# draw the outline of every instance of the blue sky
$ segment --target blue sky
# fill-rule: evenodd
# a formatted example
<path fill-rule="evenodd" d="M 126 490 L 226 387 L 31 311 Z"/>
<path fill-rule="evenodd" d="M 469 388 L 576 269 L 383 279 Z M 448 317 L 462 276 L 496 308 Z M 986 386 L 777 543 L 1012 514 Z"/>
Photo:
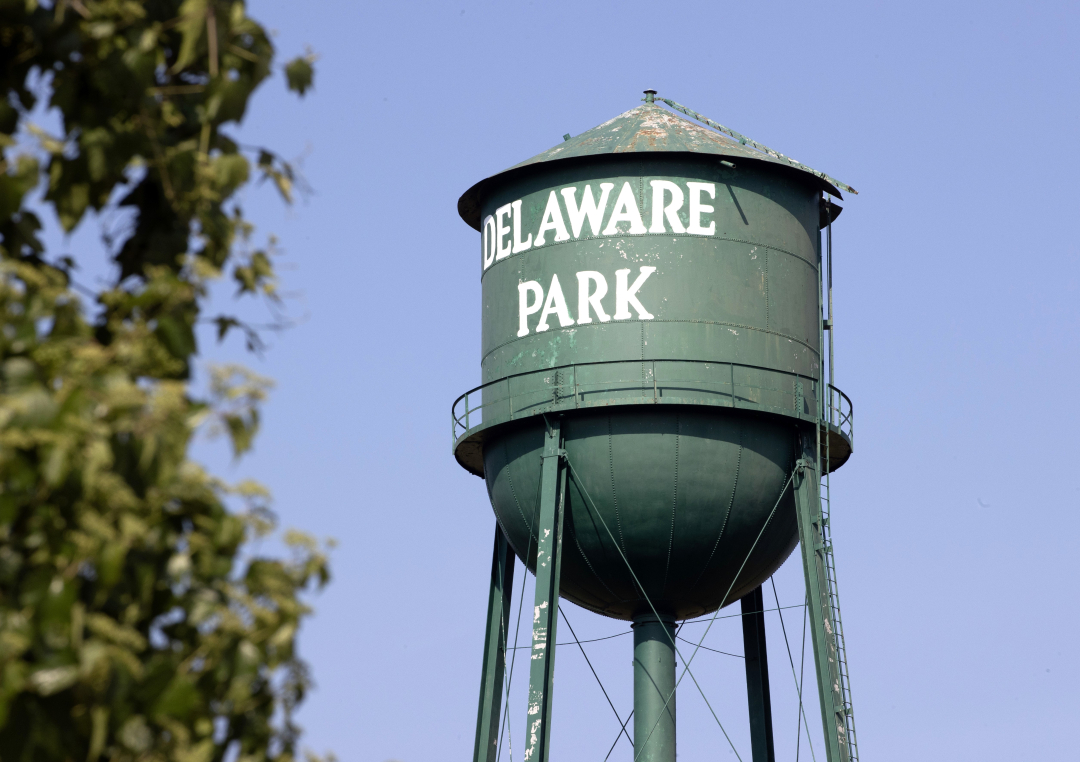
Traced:
<path fill-rule="evenodd" d="M 280 74 L 258 94 L 241 136 L 300 159 L 313 195 L 285 211 L 269 188 L 248 191 L 245 206 L 262 231 L 278 234 L 290 313 L 299 320 L 253 368 L 278 380 L 254 454 L 235 466 L 220 444 L 200 444 L 197 455 L 227 477 L 256 477 L 271 486 L 283 524 L 336 538 L 335 578 L 301 637 L 318 685 L 301 714 L 308 744 L 357 761 L 464 759 L 471 755 L 493 519 L 482 482 L 457 467 L 450 453 L 448 409 L 455 396 L 479 383 L 479 236 L 456 216 L 456 198 L 473 183 L 635 106 L 647 86 L 858 188 L 834 229 L 837 381 L 855 405 L 856 454 L 834 481 L 834 536 L 862 757 L 877 762 L 918 758 L 1059 759 L 1075 755 L 1073 727 L 1079 714 L 1080 497 L 1077 388 L 1079 307 L 1077 151 L 1080 8 L 1074 3 L 657 3 L 563 2 L 347 3 L 251 2 L 251 12 L 273 30 L 283 60 L 310 47 L 319 55 L 315 91 L 301 101 L 285 93 Z M 553 759 L 603 759 L 619 728 L 578 651 L 558 650 Z M 695 659 L 694 671 L 743 759 L 750 759 L 742 661 L 710 652 Z M 777 753 L 794 759 L 796 715 L 793 680 L 777 614 L 768 615 Z M 684 759 L 735 758 L 698 695 L 688 687 L 679 693 L 679 749 Z M 632 706 L 629 635 L 585 646 L 623 718 Z M 614 635 L 629 629 L 569 605 L 566 610 L 581 639 Z M 802 574 L 793 558 L 776 576 L 781 605 L 801 603 Z M 705 645 L 741 653 L 738 620 L 720 620 Z M 528 667 L 517 664 L 511 729 L 518 760 L 524 721 L 519 705 Z M 241 359 L 240 343 L 214 347 L 206 336 L 207 359 Z M 799 610 L 784 619 L 798 668 Z M 817 707 L 810 704 L 815 753 L 822 755 Z M 625 741 L 611 758 L 631 759 Z M 71 244 L 93 239 L 82 229 Z"/>

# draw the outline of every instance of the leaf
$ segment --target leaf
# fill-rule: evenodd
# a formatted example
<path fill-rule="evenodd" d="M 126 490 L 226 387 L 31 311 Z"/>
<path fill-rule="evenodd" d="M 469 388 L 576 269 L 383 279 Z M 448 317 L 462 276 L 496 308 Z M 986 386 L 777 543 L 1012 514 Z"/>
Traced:
<path fill-rule="evenodd" d="M 214 756 L 215 745 L 212 739 L 209 738 L 204 740 L 184 751 L 178 751 L 176 758 L 176 762 L 210 762 Z"/>
<path fill-rule="evenodd" d="M 188 322 L 171 315 L 162 315 L 157 320 L 157 326 L 155 333 L 174 358 L 185 360 L 195 352 L 196 346 L 193 328 Z"/>
<path fill-rule="evenodd" d="M 125 648 L 138 652 L 145 650 L 148 645 L 146 638 L 130 626 L 117 621 L 105 614 L 97 613 L 87 614 L 86 623 L 89 630 L 103 639 Z"/>
<path fill-rule="evenodd" d="M 223 341 L 231 329 L 242 325 L 236 318 L 229 316 L 218 316 L 212 320 L 217 325 L 217 337 L 219 342 Z"/>
<path fill-rule="evenodd" d="M 232 195 L 238 187 L 247 182 L 249 175 L 249 162 L 242 154 L 235 154 L 225 154 L 214 158 L 212 165 L 215 176 L 215 183 L 223 199 Z"/>
<path fill-rule="evenodd" d="M 123 565 L 128 552 L 128 547 L 120 542 L 109 542 L 104 545 L 98 565 L 98 573 L 101 584 L 105 589 L 112 588 L 119 580 L 123 571 Z"/>
<path fill-rule="evenodd" d="M 314 66 L 315 57 L 309 53 L 305 56 L 296 57 L 285 65 L 285 72 L 288 89 L 299 94 L 301 97 L 305 95 L 306 91 L 313 87 Z"/>
<path fill-rule="evenodd" d="M 88 762 L 97 759 L 103 751 L 107 735 L 108 725 L 109 709 L 104 706 L 95 706 L 91 711 L 91 722 L 92 726 L 90 744 L 87 756 Z"/>
<path fill-rule="evenodd" d="M 59 215 L 60 222 L 65 232 L 71 232 L 78 225 L 90 203 L 90 187 L 88 183 L 70 183 L 66 177 L 63 183 L 50 190 L 49 198 L 54 202 Z"/>
<path fill-rule="evenodd" d="M 177 26 L 182 35 L 182 41 L 179 53 L 171 71 L 178 72 L 188 67 L 194 60 L 198 52 L 197 46 L 201 40 L 206 28 L 206 20 L 208 5 L 208 0 L 184 0 L 179 9 L 180 22 Z"/>
<path fill-rule="evenodd" d="M 200 695 L 196 685 L 186 674 L 177 674 L 159 697 L 154 706 L 154 715 L 168 715 L 181 720 L 187 719 L 199 701 Z"/>
<path fill-rule="evenodd" d="M 25 154 L 19 156 L 12 167 L 7 172 L 0 174 L 0 218 L 8 218 L 14 215 L 20 208 L 27 193 L 34 188 L 38 181 L 39 163 L 35 158 Z"/>
<path fill-rule="evenodd" d="M 100 40 L 108 37 L 114 34 L 116 30 L 115 24 L 110 21 L 102 21 L 90 24 L 88 28 L 91 37 Z"/>
<path fill-rule="evenodd" d="M 45 483 L 49 486 L 55 488 L 61 484 L 69 472 L 69 462 L 67 449 L 59 444 L 50 448 L 46 457 L 42 473 Z"/>
<path fill-rule="evenodd" d="M 6 99 L 0 99 L 0 133 L 10 135 L 15 132 L 18 122 L 19 114 L 16 108 Z"/>
<path fill-rule="evenodd" d="M 29 683 L 36 692 L 43 696 L 52 695 L 73 685 L 78 677 L 78 667 L 70 665 L 37 670 L 30 675 Z"/>
<path fill-rule="evenodd" d="M 135 715 L 125 722 L 118 735 L 120 742 L 131 751 L 137 753 L 143 753 L 149 749 L 153 741 L 153 737 L 142 715 Z"/>

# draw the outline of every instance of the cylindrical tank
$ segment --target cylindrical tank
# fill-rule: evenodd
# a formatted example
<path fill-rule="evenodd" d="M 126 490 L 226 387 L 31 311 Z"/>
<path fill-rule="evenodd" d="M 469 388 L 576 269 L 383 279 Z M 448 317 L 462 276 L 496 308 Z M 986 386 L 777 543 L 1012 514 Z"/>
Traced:
<path fill-rule="evenodd" d="M 515 552 L 534 570 L 544 420 L 560 416 L 570 474 L 566 506 L 560 595 L 594 611 L 627 621 L 650 612 L 644 593 L 663 617 L 683 620 L 734 602 L 773 573 L 798 543 L 792 490 L 783 490 L 794 465 L 799 428 L 815 427 L 819 402 L 821 190 L 840 195 L 828 182 L 647 103 L 471 188 L 458 202 L 461 216 L 481 233 L 483 386 L 465 401 L 454 455 L 465 468 L 484 477 L 496 516 Z"/>

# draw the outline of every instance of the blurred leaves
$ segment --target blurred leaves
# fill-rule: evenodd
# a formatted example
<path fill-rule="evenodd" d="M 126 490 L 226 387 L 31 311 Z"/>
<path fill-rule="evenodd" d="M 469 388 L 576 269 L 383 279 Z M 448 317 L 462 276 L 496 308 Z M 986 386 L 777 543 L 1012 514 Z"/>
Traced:
<path fill-rule="evenodd" d="M 265 30 L 247 15 L 244 3 L 218 0 L 60 0 L 0 3 L 0 251 L 0 760 L 292 761 L 300 754 L 294 714 L 311 684 L 307 669 L 296 653 L 296 635 L 309 610 L 302 597 L 330 580 L 326 548 L 300 532 L 284 534 L 284 558 L 262 554 L 253 543 L 276 530 L 266 490 L 254 482 L 226 485 L 186 456 L 200 426 L 226 434 L 236 457 L 251 449 L 270 382 L 235 364 L 213 368 L 203 397 L 189 383 L 198 348 L 195 327 L 201 321 L 216 323 L 219 339 L 240 328 L 250 349 L 261 346 L 257 330 L 233 315 L 201 318 L 210 281 L 230 276 L 242 294 L 278 302 L 272 247 L 251 247 L 252 230 L 236 200 L 255 170 L 289 203 L 298 180 L 292 167 L 268 149 L 243 149 L 222 130 L 242 120 L 253 92 L 273 70 L 274 49 Z M 122 210 L 131 224 L 102 236 L 117 265 L 115 280 L 92 292 L 72 282 L 76 257 L 50 258 L 38 235 L 42 224 L 28 202 L 37 191 L 65 230 L 73 230 L 92 213 Z M 286 65 L 287 86 L 302 95 L 312 84 L 311 55 Z M 58 115 L 61 133 L 52 136 L 29 121 L 30 111 L 42 100 Z"/>
<path fill-rule="evenodd" d="M 305 56 L 296 58 L 285 65 L 285 72 L 289 89 L 296 92 L 302 97 L 313 85 L 315 57 L 309 53 Z"/>

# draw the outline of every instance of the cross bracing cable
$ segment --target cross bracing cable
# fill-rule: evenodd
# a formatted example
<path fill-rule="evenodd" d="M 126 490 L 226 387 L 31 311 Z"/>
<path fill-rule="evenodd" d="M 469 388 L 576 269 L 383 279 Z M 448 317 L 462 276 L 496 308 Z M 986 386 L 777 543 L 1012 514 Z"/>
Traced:
<path fill-rule="evenodd" d="M 562 615 L 564 621 L 570 630 L 575 642 L 578 646 L 580 651 L 602 691 L 612 710 L 622 727 L 622 732 L 626 737 L 629 742 L 633 745 L 633 741 L 625 731 L 625 724 L 616 709 L 600 679 L 584 650 L 581 641 L 578 640 L 575 632 L 566 615 L 559 605 L 558 613 Z"/>
<path fill-rule="evenodd" d="M 601 524 L 604 528 L 626 566 L 638 588 L 649 605 L 654 615 L 659 620 L 661 619 L 655 607 L 638 579 L 629 562 L 616 542 L 606 522 L 603 518 L 574 468 L 568 456 L 564 455 L 566 463 L 574 477 L 575 484 L 580 488 L 588 503 L 592 508 Z M 683 661 L 684 667 L 683 673 L 679 680 L 680 682 L 682 677 L 689 673 L 691 678 L 725 737 L 739 761 L 742 762 L 741 756 L 738 752 L 711 705 L 696 678 L 689 669 L 689 662 L 683 658 L 673 637 L 669 635 L 671 643 L 679 659 Z M 664 712 L 674 694 L 674 689 L 665 702 L 658 715 L 657 720 L 642 746 L 643 751 Z M 757 539 L 751 549 L 751 554 L 758 541 Z M 635 756 L 635 762 L 640 754 L 640 750 Z M 770 513 L 769 519 L 771 522 L 772 513 Z M 758 539 L 760 539 L 761 533 L 759 533 Z M 789 484 L 792 478 L 789 477 Z M 764 532 L 764 526 L 761 531 Z M 679 684 L 677 680 L 676 687 Z M 728 593 L 731 592 L 729 587 Z M 780 503 L 778 499 L 777 505 Z M 773 511 L 775 512 L 775 505 Z M 740 574 L 742 567 L 740 567 Z"/>
<path fill-rule="evenodd" d="M 508 636 L 505 618 L 500 611 L 500 639 L 503 644 L 503 651 L 502 655 L 504 676 L 506 673 L 506 644 Z M 503 719 L 500 725 L 500 737 L 497 746 L 497 760 L 501 751 L 501 736 L 503 728 L 507 720 L 508 714 L 504 705 L 503 712 Z M 505 583 L 505 567 L 504 563 L 498 563 L 498 569 L 501 592 Z M 508 704 L 509 698 L 510 680 L 504 677 L 506 697 L 503 704 Z M 521 611 L 519 602 L 518 625 L 519 629 Z M 512 680 L 513 658 L 509 676 Z M 510 749 L 510 756 L 512 761 L 512 743 Z M 515 646 L 517 639 L 517 630 L 515 636 Z M 497 531 L 502 531 L 500 526 Z M 506 549 L 511 552 L 509 548 Z"/>
<path fill-rule="evenodd" d="M 800 680 L 796 677 L 793 659 L 782 614 L 782 612 L 778 612 L 779 615 L 786 648 L 790 663 L 798 697 L 798 708 L 800 716 L 804 717 L 804 708 Z M 774 579 L 770 578 L 771 585 L 778 608 L 779 608 L 778 596 Z M 809 728 L 807 725 L 808 737 L 808 743 L 810 743 L 812 758 L 816 762 L 816 758 L 813 751 L 812 742 L 809 737 Z"/>
<path fill-rule="evenodd" d="M 576 483 L 580 488 L 596 514 L 612 542 L 616 542 L 610 530 L 581 481 L 568 457 L 564 456 L 574 478 Z M 731 740 L 703 691 L 695 676 L 690 672 L 691 678 L 709 709 L 711 713 L 738 759 L 742 762 L 741 758 L 734 746 Z M 652 610 L 654 615 L 659 621 L 660 617 L 654 605 L 641 584 L 621 549 L 616 547 L 635 583 Z M 668 697 L 657 718 L 657 720 L 642 746 L 642 752 L 664 712 L 674 693 L 674 690 Z M 679 651 L 674 639 L 669 635 L 673 648 L 685 666 L 687 663 Z M 688 664 L 684 669 L 683 675 L 687 674 L 689 671 Z M 640 754 L 640 750 L 635 756 L 635 762 Z"/>
<path fill-rule="evenodd" d="M 745 656 L 722 651 L 701 645 L 701 648 L 705 650 L 724 655 L 742 659 L 745 659 Z M 693 641 L 677 636 L 677 639 L 690 644 L 695 645 L 694 641 Z"/>
<path fill-rule="evenodd" d="M 746 557 L 742 563 L 720 604 L 709 623 L 709 624 L 698 643 L 691 657 L 691 662 L 696 656 L 698 651 L 702 648 L 702 644 L 712 625 L 716 621 L 718 613 L 726 603 L 729 594 L 734 585 L 753 552 L 757 544 L 771 520 L 776 511 L 783 496 L 792 482 L 795 470 L 793 469 L 780 493 L 776 502 L 766 521 L 759 532 Z M 662 708 L 657 720 L 654 724 L 649 736 L 650 738 L 652 733 L 659 724 L 659 718 L 663 716 L 663 712 L 674 695 L 674 689 Z M 689 661 L 684 660 L 684 670 L 676 682 L 676 689 L 683 678 L 689 671 Z M 732 749 L 741 762 L 741 758 L 732 744 Z M 690 675 L 696 686 L 697 682 L 692 673 Z M 701 691 L 700 686 L 698 686 L 699 692 Z M 682 659 L 681 653 L 679 658 Z M 725 730 L 725 736 L 727 735 Z"/>
<path fill-rule="evenodd" d="M 515 630 L 514 648 L 510 649 L 513 653 L 506 681 L 502 723 L 500 725 L 500 732 L 496 759 L 501 760 L 502 736 L 503 731 L 507 731 L 510 758 L 512 762 L 512 739 L 509 727 L 509 697 L 514 667 L 516 663 L 516 654 L 524 596 L 525 585 L 528 575 L 523 572 L 521 592 L 519 596 L 519 608 Z M 505 665 L 505 652 L 504 655 L 504 673 L 506 672 Z"/>
<path fill-rule="evenodd" d="M 809 607 L 809 592 L 807 591 L 804 601 L 802 637 L 800 668 L 798 687 L 801 696 L 802 690 L 804 683 L 804 674 L 806 643 L 807 622 Z M 798 762 L 802 728 L 802 720 L 804 715 L 801 712 L 798 717 L 797 732 L 797 741 L 795 762 Z M 809 727 L 807 727 L 807 736 L 809 740 Z"/>
<path fill-rule="evenodd" d="M 604 759 L 604 762 L 607 762 L 610 756 L 625 730 L 626 726 L 632 718 L 634 713 L 633 709 L 624 722 L 620 731 Z"/>
<path fill-rule="evenodd" d="M 507 676 L 503 712 L 503 720 L 500 726 L 500 731 L 496 759 L 501 760 L 502 736 L 503 729 L 507 732 L 510 757 L 510 762 L 512 762 L 512 739 L 509 727 L 509 696 L 518 645 L 525 586 L 528 577 L 527 568 L 523 571 L 521 592 L 519 596 L 519 607 L 516 624 L 514 645 L 513 649 L 505 649 L 513 651 L 509 672 Z M 534 498 L 534 505 L 533 518 L 535 519 L 539 504 L 541 485 L 542 481 L 538 480 L 536 494 Z M 526 562 L 531 552 L 531 543 L 533 538 L 530 523 L 529 530 L 529 537 L 525 556 Z M 505 671 L 505 650 L 504 652 L 504 673 Z"/>
<path fill-rule="evenodd" d="M 632 630 L 627 630 L 622 632 L 607 636 L 595 638 L 578 641 L 583 644 L 603 641 L 618 638 L 632 633 Z M 739 618 L 753 614 L 760 613 L 767 613 L 779 610 L 775 608 L 767 608 L 760 612 L 753 612 L 732 614 L 717 617 L 716 620 L 731 618 Z M 680 629 L 686 625 L 708 623 L 711 619 L 701 618 L 703 619 L 685 620 L 680 623 Z M 531 646 L 508 647 L 507 651 L 518 650 L 531 650 Z M 803 605 L 790 605 L 781 607 L 782 610 L 797 608 L 802 609 Z M 575 645 L 574 641 L 567 641 L 555 644 L 557 646 L 564 646 Z M 693 644 L 695 642 L 684 638 L 679 638 L 685 642 Z"/>
<path fill-rule="evenodd" d="M 571 641 L 554 644 L 557 646 L 565 646 L 603 641 L 621 637 L 632 633 L 632 629 L 612 635 L 603 637 L 577 641 Z M 524 646 L 513 649 L 506 649 L 509 650 L 530 650 L 532 646 Z"/>
<path fill-rule="evenodd" d="M 738 613 L 715 617 L 717 620 L 729 618 L 738 618 L 759 613 L 767 613 L 779 610 L 775 608 L 765 608 L 760 612 L 756 612 Z M 704 618 L 684 620 L 681 625 L 687 625 L 713 622 L 713 618 Z M 780 607 L 784 610 L 795 608 L 801 608 L 804 606 L 800 605 L 792 605 Z"/>

